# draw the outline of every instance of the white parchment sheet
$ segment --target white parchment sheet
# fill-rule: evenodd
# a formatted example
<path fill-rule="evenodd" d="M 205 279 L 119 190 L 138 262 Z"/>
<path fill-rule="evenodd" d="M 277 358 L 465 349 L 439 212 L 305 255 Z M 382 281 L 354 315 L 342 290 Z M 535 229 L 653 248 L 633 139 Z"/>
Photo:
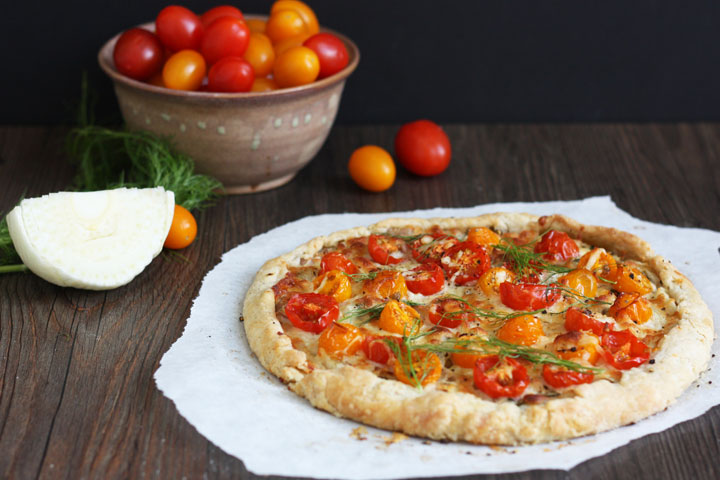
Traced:
<path fill-rule="evenodd" d="M 351 434 L 358 424 L 315 409 L 264 370 L 250 351 L 239 319 L 244 296 L 256 272 L 265 261 L 289 251 L 313 237 L 391 217 L 411 217 L 468 216 L 499 211 L 518 211 L 539 214 L 561 213 L 587 224 L 611 226 L 633 233 L 649 242 L 656 252 L 666 257 L 692 280 L 713 312 L 717 332 L 720 319 L 720 254 L 720 233 L 701 229 L 688 229 L 655 224 L 636 219 L 616 207 L 609 197 L 597 197 L 578 201 L 558 202 L 493 204 L 461 209 L 441 209 L 381 214 L 331 214 L 308 217 L 279 227 L 256 237 L 224 254 L 222 261 L 205 277 L 182 336 L 163 357 L 155 378 L 159 389 L 176 404 L 178 410 L 199 432 L 225 451 L 243 461 L 248 470 L 256 474 L 348 479 L 421 477 L 508 472 L 536 469 L 568 469 L 590 458 L 604 454 L 642 436 L 666 429 L 680 422 L 699 416 L 720 402 L 720 358 L 716 341 L 709 370 L 687 390 L 671 408 L 636 424 L 568 442 L 500 449 L 464 444 L 430 442 L 411 437 L 391 444 L 391 433 L 367 427 L 364 441 Z"/>

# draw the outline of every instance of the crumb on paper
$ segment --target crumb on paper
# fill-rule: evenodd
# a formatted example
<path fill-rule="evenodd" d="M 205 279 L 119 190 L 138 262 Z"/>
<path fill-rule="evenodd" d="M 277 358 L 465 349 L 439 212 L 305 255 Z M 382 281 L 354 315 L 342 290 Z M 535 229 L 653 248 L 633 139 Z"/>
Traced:
<path fill-rule="evenodd" d="M 489 445 L 488 447 L 492 450 L 497 452 L 501 452 L 503 453 L 507 452 L 507 448 L 501 446 L 493 445 Z"/>
<path fill-rule="evenodd" d="M 352 438 L 354 438 L 361 441 L 367 440 L 367 436 L 368 432 L 366 428 L 362 426 L 358 426 L 351 431 L 350 436 Z"/>
<path fill-rule="evenodd" d="M 397 432 L 393 432 L 390 436 L 377 435 L 377 439 L 378 438 L 383 441 L 386 448 L 393 444 L 398 443 L 408 438 L 408 436 Z"/>

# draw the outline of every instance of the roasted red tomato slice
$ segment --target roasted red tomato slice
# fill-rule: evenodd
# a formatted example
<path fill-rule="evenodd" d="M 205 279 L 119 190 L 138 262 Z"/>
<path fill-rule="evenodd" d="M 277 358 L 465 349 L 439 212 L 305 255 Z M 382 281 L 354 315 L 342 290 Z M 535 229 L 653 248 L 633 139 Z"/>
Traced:
<path fill-rule="evenodd" d="M 288 318 L 294 326 L 305 331 L 316 333 L 320 333 L 332 322 L 338 318 L 339 314 L 339 305 L 331 296 L 322 294 L 310 293 L 304 293 L 302 294 L 297 294 L 290 298 L 286 306 L 285 311 Z"/>
<path fill-rule="evenodd" d="M 368 249 L 370 254 L 374 261 L 383 265 L 396 264 L 405 260 L 406 256 L 402 249 L 405 246 L 403 241 L 397 238 L 380 235 L 370 235 L 368 243 Z"/>
<path fill-rule="evenodd" d="M 592 373 L 584 373 L 571 370 L 563 367 L 553 366 L 546 364 L 543 367 L 543 377 L 546 383 L 555 389 L 564 388 L 570 386 L 593 382 L 594 376 Z"/>
<path fill-rule="evenodd" d="M 437 293 L 443 288 L 444 282 L 444 277 L 443 270 L 435 263 L 428 262 L 415 268 L 412 270 L 404 273 L 406 284 L 410 291 L 417 294 L 430 295 Z"/>
<path fill-rule="evenodd" d="M 544 258 L 551 261 L 560 262 L 579 256 L 579 249 L 575 241 L 571 239 L 567 233 L 554 230 L 550 230 L 542 236 L 541 240 L 536 244 L 534 249 L 535 253 L 545 253 Z"/>
<path fill-rule="evenodd" d="M 340 252 L 329 252 L 322 257 L 321 262 L 321 272 L 324 273 L 334 270 L 338 270 L 348 274 L 354 274 L 358 272 L 358 270 L 356 266 Z"/>
<path fill-rule="evenodd" d="M 475 386 L 486 394 L 492 398 L 498 398 L 505 397 L 514 398 L 520 396 L 526 388 L 529 383 L 529 378 L 525 367 L 519 362 L 513 358 L 505 357 L 501 358 L 496 355 L 489 355 L 479 358 L 475 365 L 473 374 Z"/>
<path fill-rule="evenodd" d="M 459 300 L 451 298 L 441 298 L 433 301 L 428 311 L 428 318 L 431 323 L 442 327 L 451 328 L 455 328 L 464 323 L 471 322 L 477 320 L 478 316 L 473 313 L 467 304 Z"/>
<path fill-rule="evenodd" d="M 620 370 L 630 369 L 638 366 L 646 362 L 649 358 L 650 354 L 648 346 L 646 345 L 628 330 L 620 331 L 608 331 L 603 334 L 601 344 L 604 349 L 604 357 L 607 362 L 614 367 Z"/>
<path fill-rule="evenodd" d="M 442 257 L 440 263 L 442 267 L 446 272 L 449 279 L 454 279 L 454 283 L 458 285 L 464 285 L 477 280 L 486 271 L 490 268 L 491 260 L 484 247 L 474 242 L 465 241 L 458 244 L 449 249 Z"/>
<path fill-rule="evenodd" d="M 395 355 L 390 346 L 388 345 L 387 340 L 394 342 L 399 345 L 400 340 L 399 337 L 382 336 L 367 334 L 363 343 L 362 349 L 368 359 L 379 364 L 388 364 L 391 359 L 395 358 Z"/>
<path fill-rule="evenodd" d="M 565 314 L 565 321 L 564 325 L 566 330 L 571 331 L 582 331 L 591 332 L 599 337 L 607 330 L 611 328 L 610 324 L 596 320 L 578 309 L 574 308 L 569 308 Z"/>
<path fill-rule="evenodd" d="M 432 262 L 439 263 L 442 256 L 451 248 L 459 243 L 458 239 L 437 229 L 429 233 L 410 243 L 413 258 L 420 263 Z"/>
<path fill-rule="evenodd" d="M 505 282 L 500 285 L 500 297 L 503 304 L 516 310 L 530 311 L 547 308 L 555 303 L 561 296 L 560 291 L 551 285 L 535 284 L 523 283 L 517 284 Z"/>

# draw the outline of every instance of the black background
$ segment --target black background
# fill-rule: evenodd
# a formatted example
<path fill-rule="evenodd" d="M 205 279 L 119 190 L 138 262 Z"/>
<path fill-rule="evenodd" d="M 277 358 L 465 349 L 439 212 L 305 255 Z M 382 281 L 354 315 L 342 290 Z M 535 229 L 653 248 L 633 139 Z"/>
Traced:
<path fill-rule="evenodd" d="M 720 1 L 550 1 L 546 0 L 446 1 L 375 0 L 371 1 L 309 0 L 322 25 L 341 31 L 354 40 L 361 50 L 361 65 L 348 82 L 338 120 L 342 123 L 396 123 L 423 117 L 440 122 L 547 121 L 663 121 L 720 120 Z M 88 71 L 94 89 L 100 93 L 100 116 L 117 114 L 111 85 L 96 65 L 96 52 L 109 37 L 133 25 L 152 20 L 168 0 L 128 1 L 70 0 L 49 2 L 6 2 L 0 41 L 3 62 L 0 89 L 3 93 L 0 124 L 54 123 L 72 120 L 72 107 L 78 95 L 82 70 Z M 244 0 L 236 4 L 246 13 L 269 12 L 270 1 Z M 200 13 L 218 3 L 210 1 L 190 1 L 181 3 Z"/>

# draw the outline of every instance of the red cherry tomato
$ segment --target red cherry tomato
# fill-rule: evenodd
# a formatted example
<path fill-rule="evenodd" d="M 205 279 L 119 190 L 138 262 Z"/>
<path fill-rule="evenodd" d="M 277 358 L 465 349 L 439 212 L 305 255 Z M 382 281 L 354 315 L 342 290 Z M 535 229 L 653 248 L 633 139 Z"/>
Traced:
<path fill-rule="evenodd" d="M 515 310 L 530 311 L 542 309 L 546 308 L 554 304 L 561 296 L 560 291 L 552 286 L 537 284 L 532 284 L 526 283 L 514 284 L 510 282 L 503 282 L 500 286 L 500 297 L 503 304 Z"/>
<path fill-rule="evenodd" d="M 535 253 L 545 253 L 544 258 L 548 260 L 559 262 L 574 258 L 579 256 L 579 249 L 575 241 L 571 239 L 567 233 L 554 230 L 551 230 L 543 235 L 540 241 L 536 244 L 534 249 Z"/>
<path fill-rule="evenodd" d="M 438 292 L 443 288 L 444 282 L 444 274 L 442 268 L 435 263 L 429 262 L 419 266 L 408 272 L 404 273 L 406 284 L 410 291 L 417 294 L 428 295 L 432 295 Z"/>
<path fill-rule="evenodd" d="M 400 339 L 397 337 L 386 337 L 369 334 L 367 334 L 363 343 L 362 349 L 369 360 L 381 364 L 388 364 L 395 356 L 391 348 L 387 343 L 387 340 L 392 341 L 399 345 Z"/>
<path fill-rule="evenodd" d="M 147 80 L 161 70 L 164 58 L 164 48 L 156 35 L 146 30 L 139 28 L 132 28 L 121 35 L 116 43 L 113 54 L 114 63 L 118 71 L 124 75 L 137 80 Z"/>
<path fill-rule="evenodd" d="M 291 297 L 286 306 L 285 311 L 288 318 L 293 325 L 298 328 L 313 333 L 321 333 L 329 324 L 337 319 L 339 315 L 339 305 L 331 296 L 322 294 L 310 293 L 301 293 Z"/>
<path fill-rule="evenodd" d="M 321 273 L 328 272 L 334 270 L 338 270 L 348 274 L 354 274 L 358 272 L 358 270 L 356 266 L 340 252 L 329 252 L 322 257 L 321 262 Z"/>
<path fill-rule="evenodd" d="M 157 17 L 155 22 L 156 28 L 156 34 L 164 45 L 173 52 L 186 49 L 198 50 L 203 36 L 204 31 L 201 20 L 195 13 L 184 7 L 175 5 L 171 5 L 161 10 Z"/>
<path fill-rule="evenodd" d="M 565 321 L 564 325 L 567 331 L 587 331 L 599 336 L 611 327 L 610 324 L 596 320 L 588 315 L 573 307 L 574 308 L 569 308 L 565 314 Z"/>
<path fill-rule="evenodd" d="M 254 72 L 252 67 L 248 62 L 241 58 L 237 57 L 225 57 L 214 64 L 211 68 L 208 74 L 208 90 L 214 92 L 249 92 L 254 82 Z"/>
<path fill-rule="evenodd" d="M 556 389 L 563 388 L 574 385 L 589 383 L 593 382 L 594 376 L 592 373 L 587 373 L 579 372 L 556 366 L 555 367 L 545 363 L 542 374 L 544 379 L 547 384 Z"/>
<path fill-rule="evenodd" d="M 206 28 L 215 20 L 223 16 L 227 16 L 239 19 L 244 21 L 244 17 L 241 11 L 237 8 L 233 6 L 227 5 L 223 5 L 212 8 L 201 15 L 200 19 L 204 27 Z"/>
<path fill-rule="evenodd" d="M 383 265 L 397 264 L 405 260 L 405 255 L 403 252 L 404 242 L 397 238 L 380 235 L 370 235 L 368 243 L 368 249 L 370 254 L 374 261 Z"/>
<path fill-rule="evenodd" d="M 419 120 L 403 125 L 396 135 L 395 140 L 395 151 L 397 159 L 408 171 L 421 176 L 434 176 L 444 171 L 449 165 L 451 158 L 451 144 L 446 134 L 440 126 L 429 120 Z"/>
<path fill-rule="evenodd" d="M 638 366 L 644 363 L 648 360 L 650 355 L 649 348 L 640 340 L 628 330 L 612 331 L 605 332 L 602 336 L 601 344 L 604 350 L 604 356 L 606 361 L 614 367 L 620 370 L 630 369 Z"/>
<path fill-rule="evenodd" d="M 320 71 L 318 77 L 320 79 L 330 76 L 342 70 L 349 62 L 349 54 L 344 44 L 340 39 L 333 35 L 328 33 L 318 33 L 305 40 L 303 46 L 307 47 L 314 51 L 317 55 L 320 63 Z"/>
<path fill-rule="evenodd" d="M 208 64 L 213 64 L 223 58 L 228 57 L 242 57 L 248 46 L 250 35 L 249 30 L 244 22 L 236 18 L 227 16 L 218 18 L 208 26 L 200 45 L 200 51 Z"/>
<path fill-rule="evenodd" d="M 458 285 L 463 285 L 477 280 L 486 271 L 490 268 L 491 260 L 484 247 L 474 242 L 466 241 L 458 244 L 447 250 L 441 259 L 440 264 L 447 274 L 448 278 Z"/>
<path fill-rule="evenodd" d="M 479 317 L 470 311 L 470 307 L 465 303 L 456 299 L 450 298 L 441 298 L 433 301 L 428 311 L 428 318 L 430 322 L 441 327 L 452 328 L 456 328 L 464 323 L 475 321 Z"/>
<path fill-rule="evenodd" d="M 420 263 L 431 262 L 439 263 L 443 255 L 451 248 L 459 243 L 456 237 L 446 234 L 438 229 L 414 241 L 410 245 L 412 252 L 413 258 Z"/>
<path fill-rule="evenodd" d="M 505 357 L 501 358 L 496 355 L 488 355 L 477 360 L 474 369 L 474 383 L 476 387 L 492 398 L 498 398 L 505 397 L 514 398 L 520 396 L 526 388 L 529 383 L 529 379 L 525 367 L 516 360 L 509 357 Z"/>

